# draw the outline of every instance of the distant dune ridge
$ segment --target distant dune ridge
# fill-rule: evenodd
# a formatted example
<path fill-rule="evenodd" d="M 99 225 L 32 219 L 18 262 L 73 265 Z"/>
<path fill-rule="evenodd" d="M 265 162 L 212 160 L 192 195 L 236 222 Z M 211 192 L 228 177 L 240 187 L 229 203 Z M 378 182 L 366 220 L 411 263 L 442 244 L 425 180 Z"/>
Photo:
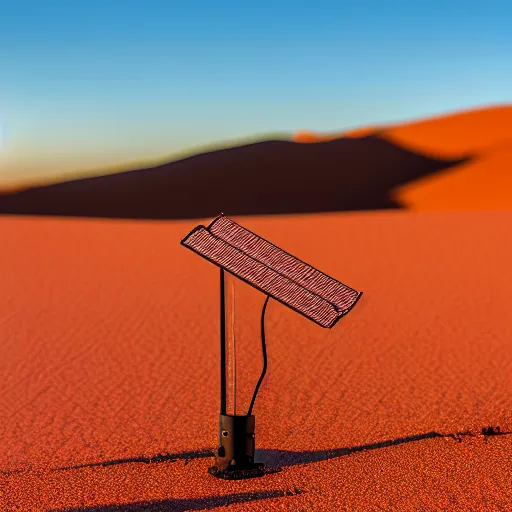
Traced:
<path fill-rule="evenodd" d="M 386 127 L 366 127 L 353 130 L 340 134 L 316 134 L 312 132 L 296 132 L 294 141 L 308 143 L 323 142 L 341 137 L 349 138 L 372 135 L 376 135 L 399 146 L 421 154 L 439 159 L 466 159 L 466 163 L 455 168 L 449 167 L 446 172 L 434 173 L 396 188 L 391 195 L 394 201 L 414 210 L 493 209 L 510 209 L 512 205 L 512 106 L 501 106 L 467 111 Z"/>
<path fill-rule="evenodd" d="M 206 153 L 156 167 L 44 186 L 0 197 L 0 213 L 56 215 L 123 218 L 168 219 L 214 217 L 221 211 L 232 215 L 302 213 L 353 210 L 366 210 L 396 208 L 400 206 L 390 198 L 390 191 L 398 186 L 461 162 L 461 160 L 436 160 L 408 151 L 378 137 L 371 136 L 357 139 L 342 139 L 316 144 L 303 144 L 287 141 L 269 141 Z"/>
<path fill-rule="evenodd" d="M 342 137 L 358 137 L 378 134 L 400 145 L 421 153 L 439 158 L 458 158 L 472 156 L 488 151 L 507 143 L 512 143 L 512 106 L 499 106 L 465 111 L 432 117 L 427 119 L 386 126 L 363 127 L 336 134 L 317 134 L 312 132 L 300 131 L 295 134 L 294 140 L 298 142 L 318 142 L 336 139 Z"/>
<path fill-rule="evenodd" d="M 306 213 L 384 209 L 404 207 L 417 210 L 442 209 L 508 209 L 512 207 L 511 183 L 512 143 L 512 105 L 461 112 L 388 127 L 364 127 L 341 134 L 318 135 L 310 132 L 298 132 L 292 141 L 267 141 L 205 153 L 153 167 L 47 185 L 0 195 L 0 213 L 119 218 L 168 219 L 214 217 L 221 211 L 235 215 Z"/>

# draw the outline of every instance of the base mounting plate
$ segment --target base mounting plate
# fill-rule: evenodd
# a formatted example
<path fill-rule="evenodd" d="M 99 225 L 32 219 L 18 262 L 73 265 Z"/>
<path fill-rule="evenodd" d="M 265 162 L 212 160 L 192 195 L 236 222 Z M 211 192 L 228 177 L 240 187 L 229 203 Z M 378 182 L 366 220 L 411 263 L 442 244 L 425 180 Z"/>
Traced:
<path fill-rule="evenodd" d="M 264 467 L 264 463 L 255 463 L 250 466 L 242 468 L 238 468 L 235 466 L 229 466 L 225 469 L 221 469 L 216 466 L 213 466 L 208 469 L 208 473 L 209 473 L 217 478 L 231 480 L 235 480 L 251 478 L 263 476 L 265 474 Z"/>

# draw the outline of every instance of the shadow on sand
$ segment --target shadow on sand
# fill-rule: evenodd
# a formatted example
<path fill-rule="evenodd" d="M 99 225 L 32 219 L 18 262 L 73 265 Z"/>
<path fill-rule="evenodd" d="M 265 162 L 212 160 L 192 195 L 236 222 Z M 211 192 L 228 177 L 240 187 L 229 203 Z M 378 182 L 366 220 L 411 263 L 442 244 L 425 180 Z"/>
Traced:
<path fill-rule="evenodd" d="M 264 462 L 271 474 L 283 467 L 322 461 L 349 455 L 358 452 L 383 448 L 434 438 L 444 438 L 449 437 L 460 443 L 464 436 L 476 436 L 469 432 L 463 432 L 447 434 L 433 431 L 426 433 L 397 438 L 380 442 L 349 447 L 327 450 L 301 452 L 273 449 L 256 449 L 255 461 Z M 146 511 L 150 512 L 179 511 L 209 509 L 232 504 L 302 494 L 306 492 L 295 488 L 293 492 L 286 490 L 276 490 L 260 492 L 253 492 L 193 499 L 172 499 L 150 502 L 143 502 L 124 505 L 108 505 L 83 509 L 68 509 L 60 512 L 110 512 L 117 511 L 132 512 Z M 56 471 L 95 466 L 108 466 L 136 462 L 150 463 L 213 457 L 213 452 L 206 450 L 200 451 L 161 455 L 151 458 L 134 458 L 120 459 L 55 469 Z M 511 434 L 511 432 L 503 432 L 498 428 L 489 427 L 481 430 L 483 436 L 498 436 Z"/>
<path fill-rule="evenodd" d="M 125 512 L 182 512 L 192 510 L 206 510 L 238 503 L 245 503 L 257 500 L 261 500 L 281 497 L 304 493 L 296 488 L 295 492 L 277 490 L 271 491 L 259 491 L 191 499 L 169 499 L 157 501 L 144 502 L 122 505 L 107 505 L 94 507 L 75 509 L 66 509 L 61 512 L 112 512 L 116 511 Z"/>
<path fill-rule="evenodd" d="M 275 449 L 255 449 L 255 461 L 264 463 L 268 468 L 277 468 L 321 461 L 348 455 L 361 451 L 378 449 L 431 438 L 444 437 L 448 436 L 433 431 L 428 433 L 415 435 L 369 444 L 328 450 L 310 451 L 303 452 Z M 164 462 L 175 462 L 179 460 L 185 460 L 186 465 L 189 460 L 214 457 L 214 452 L 210 450 L 201 450 L 188 452 L 160 454 L 152 457 L 136 457 L 93 462 L 70 466 L 53 468 L 53 471 L 65 471 L 90 467 L 106 467 L 123 464 L 134 463 L 143 463 L 148 464 Z M 462 434 L 450 434 L 450 437 L 457 438 Z"/>
<path fill-rule="evenodd" d="M 386 209 L 401 207 L 390 196 L 396 187 L 427 175 L 447 169 L 466 160 L 437 160 L 404 149 L 376 135 L 366 137 L 305 144 L 288 141 L 267 141 L 205 153 L 155 167 L 52 184 L 0 196 L 0 214 L 143 219 L 201 219 L 215 217 L 221 212 L 231 215 L 286 214 Z"/>
<path fill-rule="evenodd" d="M 104 461 L 87 463 L 71 466 L 54 468 L 53 471 L 64 471 L 92 467 L 107 467 L 121 464 L 136 463 L 144 463 L 148 464 L 162 462 L 175 462 L 178 460 L 185 460 L 187 464 L 189 460 L 200 458 L 214 457 L 214 453 L 209 450 L 198 451 L 182 452 L 173 454 L 169 453 L 165 454 L 159 454 L 152 457 L 135 457 L 119 459 L 115 459 Z"/>
<path fill-rule="evenodd" d="M 316 462 L 349 455 L 358 452 L 389 447 L 432 438 L 450 437 L 458 441 L 464 436 L 472 436 L 469 432 L 450 434 L 442 434 L 431 430 L 431 432 L 403 437 L 369 444 L 326 450 L 300 452 L 287 450 L 273 449 L 255 449 L 255 461 L 264 463 L 269 468 L 277 468 Z M 162 454 L 151 457 L 137 457 L 94 462 L 71 466 L 54 468 L 53 471 L 64 471 L 89 467 L 105 467 L 122 464 L 133 463 L 144 463 L 175 462 L 181 459 L 187 462 L 194 459 L 214 457 L 214 452 L 209 450 Z M 509 432 L 496 432 L 485 435 L 505 435 Z"/>

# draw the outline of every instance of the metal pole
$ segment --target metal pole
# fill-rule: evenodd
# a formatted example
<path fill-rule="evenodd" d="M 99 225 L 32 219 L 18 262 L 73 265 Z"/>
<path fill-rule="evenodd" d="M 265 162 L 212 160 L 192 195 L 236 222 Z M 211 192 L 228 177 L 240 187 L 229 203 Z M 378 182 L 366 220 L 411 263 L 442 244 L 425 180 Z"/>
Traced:
<path fill-rule="evenodd" d="M 246 415 L 236 415 L 236 409 L 233 415 L 228 415 L 226 411 L 226 356 L 225 271 L 221 266 L 220 273 L 220 313 L 221 369 L 221 411 L 219 419 L 219 445 L 215 457 L 215 465 L 209 468 L 208 472 L 216 477 L 226 479 L 236 479 L 262 476 L 264 472 L 264 464 L 254 462 L 255 448 L 255 418 L 250 413 Z M 266 369 L 266 360 L 265 343 L 262 339 L 264 350 L 264 369 L 257 387 L 258 389 Z M 256 388 L 251 404 L 251 411 L 257 391 Z M 268 296 L 263 310 L 265 311 L 269 296 Z"/>
<path fill-rule="evenodd" d="M 220 271 L 220 362 L 221 366 L 220 370 L 221 382 L 221 390 L 220 413 L 226 415 L 226 336 L 225 313 L 225 285 L 224 270 L 221 266 Z"/>
<path fill-rule="evenodd" d="M 232 282 L 232 326 L 231 330 L 232 332 L 233 344 L 232 348 L 233 352 L 233 359 L 232 357 L 233 363 L 233 415 L 236 415 L 236 353 L 236 330 L 235 324 L 236 312 L 235 307 L 236 309 L 235 302 L 235 284 L 233 279 Z"/>

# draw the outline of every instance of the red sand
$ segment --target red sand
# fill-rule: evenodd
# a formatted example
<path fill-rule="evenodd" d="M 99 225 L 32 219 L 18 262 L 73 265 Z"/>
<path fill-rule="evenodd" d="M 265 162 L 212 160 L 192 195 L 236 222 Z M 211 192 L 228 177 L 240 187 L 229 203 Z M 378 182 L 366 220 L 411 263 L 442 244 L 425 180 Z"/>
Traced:
<path fill-rule="evenodd" d="M 218 269 L 178 244 L 197 221 L 152 222 L 3 217 L 0 227 L 0 283 L 0 364 L 1 390 L 0 510 L 59 510 L 84 506 L 155 502 L 143 510 L 196 510 L 231 504 L 228 510 L 503 510 L 511 508 L 512 435 L 481 437 L 482 426 L 500 426 L 502 432 L 512 431 L 512 327 L 509 316 L 512 249 L 512 212 L 461 212 L 441 213 L 382 212 L 373 213 L 234 218 L 248 228 L 364 293 L 357 307 L 332 330 L 323 329 L 271 300 L 267 314 L 268 372 L 255 405 L 257 457 L 273 467 L 285 464 L 282 472 L 243 482 L 221 482 L 206 473 L 211 457 L 146 464 L 142 462 L 54 471 L 50 468 L 160 454 L 212 450 L 216 447 L 219 391 L 218 351 Z M 258 324 L 263 295 L 237 285 L 239 327 L 244 322 L 241 342 L 243 403 L 247 404 L 261 367 Z M 345 449 L 336 458 L 322 460 L 322 451 Z M 377 444 L 402 438 L 394 447 Z"/>

